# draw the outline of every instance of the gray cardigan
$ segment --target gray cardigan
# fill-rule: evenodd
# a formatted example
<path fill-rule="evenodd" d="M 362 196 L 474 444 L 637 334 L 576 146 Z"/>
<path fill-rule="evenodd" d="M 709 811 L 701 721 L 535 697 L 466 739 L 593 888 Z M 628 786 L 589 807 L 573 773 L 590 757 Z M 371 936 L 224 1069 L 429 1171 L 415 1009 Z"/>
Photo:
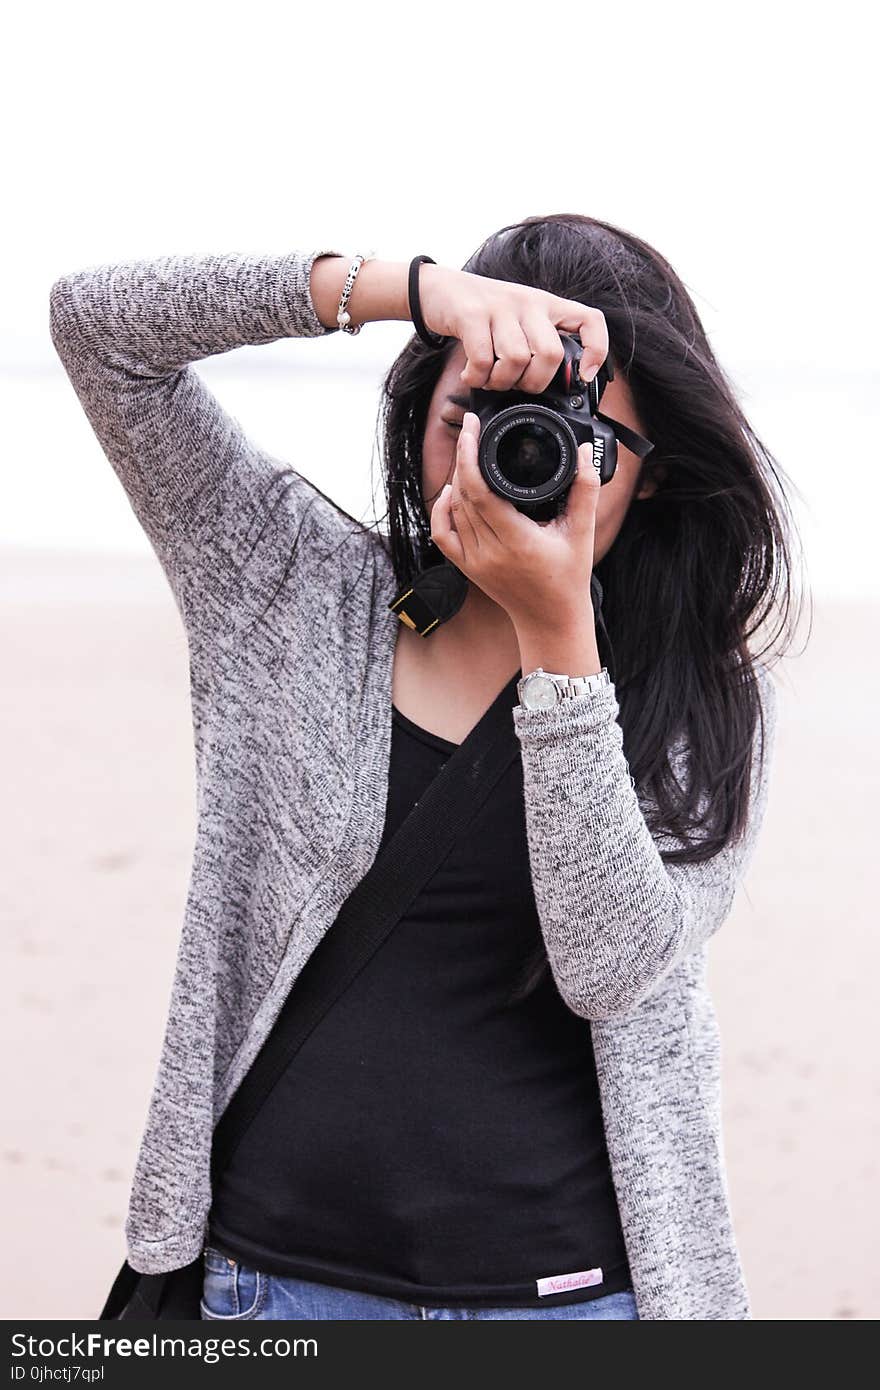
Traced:
<path fill-rule="evenodd" d="M 387 607 L 397 584 L 379 533 L 363 531 L 307 478 L 256 446 L 217 401 L 191 363 L 238 347 L 330 332 L 317 317 L 308 280 L 317 249 L 274 255 L 184 255 L 81 269 L 56 279 L 50 294 L 52 339 L 75 392 L 167 576 L 187 636 L 197 781 L 197 826 L 190 882 L 162 1051 L 135 1169 L 125 1227 L 130 1264 L 141 1272 L 167 1271 L 195 1259 L 204 1243 L 211 1197 L 209 1165 L 213 1126 L 256 1055 L 298 973 L 375 857 L 382 834 L 390 753 L 392 660 L 399 620 Z M 591 1024 L 609 1155 L 641 1319 L 746 1319 L 752 1316 L 732 1226 L 722 1150 L 719 1033 L 706 981 L 707 943 L 727 917 L 763 820 L 775 709 L 774 682 L 760 669 L 767 756 L 756 733 L 749 833 L 706 864 L 665 867 L 624 758 L 615 686 L 551 710 L 512 710 L 521 752 L 530 865 L 541 926 L 556 985 L 567 1005 Z"/>

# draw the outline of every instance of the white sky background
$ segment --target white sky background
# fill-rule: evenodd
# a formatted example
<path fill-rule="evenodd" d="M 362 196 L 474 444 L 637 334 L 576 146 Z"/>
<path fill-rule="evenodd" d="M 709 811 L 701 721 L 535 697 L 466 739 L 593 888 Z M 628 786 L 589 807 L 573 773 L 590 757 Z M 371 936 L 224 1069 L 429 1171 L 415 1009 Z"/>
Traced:
<path fill-rule="evenodd" d="M 178 252 L 283 251 L 292 247 L 372 247 L 385 259 L 406 261 L 419 251 L 457 268 L 491 230 L 529 214 L 576 210 L 616 222 L 653 243 L 680 272 L 753 423 L 795 483 L 809 578 L 817 594 L 878 599 L 878 326 L 876 180 L 876 45 L 867 4 L 709 4 L 347 6 L 90 3 L 19 8 L 7 21 L 2 91 L 5 284 L 0 332 L 0 391 L 5 441 L 0 483 L 0 544 L 151 552 L 54 354 L 48 332 L 48 291 L 55 276 L 90 264 Z M 287 341 L 211 359 L 199 369 L 249 432 L 361 517 L 371 517 L 370 474 L 379 380 L 412 327 L 369 324 L 357 338 Z"/>

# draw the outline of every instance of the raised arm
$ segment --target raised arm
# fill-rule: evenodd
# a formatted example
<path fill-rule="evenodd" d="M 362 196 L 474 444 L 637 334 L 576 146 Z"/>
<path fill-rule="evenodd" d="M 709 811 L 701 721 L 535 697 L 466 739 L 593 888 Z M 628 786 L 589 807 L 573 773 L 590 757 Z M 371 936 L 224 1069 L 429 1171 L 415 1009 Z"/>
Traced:
<path fill-rule="evenodd" d="M 50 288 L 50 328 L 52 340 L 86 415 L 166 573 L 180 610 L 201 603 L 207 593 L 219 598 L 235 580 L 254 536 L 255 522 L 268 507 L 267 492 L 284 473 L 284 504 L 297 523 L 308 510 L 310 523 L 323 534 L 345 526 L 344 513 L 288 464 L 271 458 L 250 441 L 236 419 L 228 415 L 190 363 L 242 346 L 268 343 L 284 337 L 316 337 L 335 331 L 335 304 L 349 261 L 338 251 L 316 249 L 277 255 L 189 255 L 101 265 L 61 276 Z M 359 303 L 374 317 L 395 317 L 400 298 L 386 303 L 390 285 L 399 289 L 403 276 L 387 263 L 366 263 Z M 320 308 L 312 295 L 312 268 L 316 262 L 315 285 L 320 281 Z"/>
<path fill-rule="evenodd" d="M 756 844 L 765 811 L 776 726 L 776 689 L 769 670 L 757 667 L 764 728 L 763 747 L 759 718 L 752 749 L 749 815 L 745 836 L 709 860 L 694 864 L 664 864 L 659 849 L 675 847 L 675 840 L 652 837 L 630 776 L 613 684 L 584 701 L 571 700 L 549 710 L 514 709 L 514 723 L 521 745 L 530 864 L 538 912 L 552 971 L 561 995 L 573 1011 L 592 1020 L 624 1015 L 653 993 L 681 959 L 708 939 L 725 921 Z M 686 777 L 684 749 L 680 747 L 672 762 L 680 781 Z"/>

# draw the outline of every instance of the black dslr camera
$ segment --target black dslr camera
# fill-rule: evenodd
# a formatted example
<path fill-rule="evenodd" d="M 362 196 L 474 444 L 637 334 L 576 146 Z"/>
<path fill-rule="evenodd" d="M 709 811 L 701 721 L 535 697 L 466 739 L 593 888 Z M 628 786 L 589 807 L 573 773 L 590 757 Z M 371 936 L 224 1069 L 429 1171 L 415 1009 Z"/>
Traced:
<path fill-rule="evenodd" d="M 578 373 L 583 347 L 577 336 L 560 332 L 565 355 L 550 383 L 540 395 L 514 390 L 504 392 L 472 387 L 469 407 L 480 419 L 478 454 L 480 470 L 489 487 L 536 521 L 551 520 L 564 509 L 564 501 L 577 472 L 577 449 L 584 441 L 593 443 L 593 463 L 603 485 L 613 477 L 617 467 L 617 437 L 642 458 L 654 447 L 646 440 L 598 411 L 600 397 L 614 374 L 609 354 L 592 383 L 583 382 Z"/>

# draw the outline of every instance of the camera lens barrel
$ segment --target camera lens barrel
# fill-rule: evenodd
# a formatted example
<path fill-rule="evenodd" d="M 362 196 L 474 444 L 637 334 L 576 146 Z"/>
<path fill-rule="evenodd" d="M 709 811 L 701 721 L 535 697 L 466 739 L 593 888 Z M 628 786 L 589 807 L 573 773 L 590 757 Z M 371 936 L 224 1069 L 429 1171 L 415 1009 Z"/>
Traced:
<path fill-rule="evenodd" d="M 566 494 L 576 474 L 578 442 L 569 424 L 559 413 L 548 406 L 525 403 L 504 408 L 493 415 L 481 429 L 478 452 L 480 469 L 488 485 L 499 495 L 519 505 L 522 510 L 536 510 Z"/>

